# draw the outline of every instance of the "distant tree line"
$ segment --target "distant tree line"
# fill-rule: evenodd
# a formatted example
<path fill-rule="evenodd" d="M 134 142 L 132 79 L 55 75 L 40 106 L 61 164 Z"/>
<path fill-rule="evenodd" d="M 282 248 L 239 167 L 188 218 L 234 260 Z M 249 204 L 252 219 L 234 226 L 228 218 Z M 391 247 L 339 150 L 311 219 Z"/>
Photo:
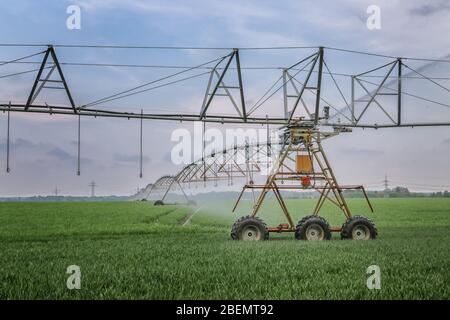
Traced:
<path fill-rule="evenodd" d="M 127 196 L 102 196 L 98 197 L 76 196 L 32 196 L 30 197 L 4 197 L 0 198 L 0 202 L 8 202 L 6 201 L 13 202 L 84 202 L 105 201 L 126 201 L 130 198 Z"/>
<path fill-rule="evenodd" d="M 92 197 L 70 196 L 34 196 L 32 197 L 8 197 L 0 198 L 0 201 L 12 201 L 16 202 L 27 201 L 43 202 L 64 201 L 83 201 L 87 202 L 98 201 L 118 201 L 141 200 L 141 198 L 125 196 L 106 196 Z M 429 192 L 411 192 L 408 188 L 399 186 L 394 188 L 378 191 L 367 191 L 368 196 L 371 198 L 394 198 L 417 197 L 430 197 L 437 198 L 450 197 L 450 192 L 446 190 L 445 191 Z M 232 199 L 236 199 L 240 192 L 232 191 L 227 191 L 217 192 L 211 191 L 209 192 L 199 193 L 190 198 L 197 200 L 209 200 Z M 302 192 L 286 191 L 282 191 L 283 196 L 288 199 L 311 198 L 316 198 L 320 195 L 315 191 Z M 363 194 L 361 190 L 344 190 L 343 192 L 345 197 L 352 198 L 362 198 Z M 182 203 L 186 201 L 183 196 L 179 194 L 170 194 L 168 197 L 168 202 L 177 202 Z M 249 191 L 243 197 L 243 199 L 252 199 L 253 195 Z M 273 193 L 266 195 L 270 198 L 274 198 Z"/>
<path fill-rule="evenodd" d="M 397 186 L 397 187 L 380 191 L 367 191 L 368 196 L 372 198 L 394 198 L 417 197 L 450 197 L 450 192 L 446 190 L 445 191 L 431 192 L 413 192 L 409 191 L 409 189 L 405 187 Z M 348 191 L 344 191 L 345 196 L 352 198 L 353 197 L 362 197 L 362 193 L 359 191 Z"/>

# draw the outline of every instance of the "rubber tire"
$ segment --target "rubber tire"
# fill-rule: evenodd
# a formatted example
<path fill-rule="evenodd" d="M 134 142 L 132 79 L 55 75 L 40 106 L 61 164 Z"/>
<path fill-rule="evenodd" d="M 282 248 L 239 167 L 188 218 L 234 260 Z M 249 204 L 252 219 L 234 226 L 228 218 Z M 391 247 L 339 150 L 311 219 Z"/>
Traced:
<path fill-rule="evenodd" d="M 197 206 L 197 204 L 195 200 L 189 200 L 187 203 L 188 205 Z"/>
<path fill-rule="evenodd" d="M 342 226 L 341 233 L 341 239 L 352 239 L 352 231 L 355 226 L 361 224 L 365 225 L 369 230 L 370 234 L 370 239 L 376 239 L 378 234 L 377 227 L 376 229 L 375 225 L 372 220 L 363 216 L 357 215 L 356 215 L 351 218 L 347 219 Z"/>
<path fill-rule="evenodd" d="M 164 205 L 164 202 L 161 200 L 157 200 L 154 202 L 154 206 L 160 206 Z"/>
<path fill-rule="evenodd" d="M 322 240 L 330 240 L 331 238 L 331 234 L 330 227 L 327 221 L 323 217 L 312 215 L 308 215 L 310 216 L 306 216 L 299 221 L 296 227 L 295 236 L 296 240 L 307 240 L 305 231 L 306 231 L 308 226 L 312 224 L 317 224 L 321 226 L 323 228 L 324 232 L 324 239 Z"/>
<path fill-rule="evenodd" d="M 263 220 L 257 217 L 247 216 L 246 216 L 239 218 L 233 225 L 231 231 L 231 238 L 234 240 L 242 240 L 239 236 L 242 229 L 247 226 L 252 225 L 253 225 L 258 228 L 261 233 L 261 238 L 259 239 L 260 241 L 269 239 L 269 233 L 267 229 L 267 225 L 265 224 Z"/>

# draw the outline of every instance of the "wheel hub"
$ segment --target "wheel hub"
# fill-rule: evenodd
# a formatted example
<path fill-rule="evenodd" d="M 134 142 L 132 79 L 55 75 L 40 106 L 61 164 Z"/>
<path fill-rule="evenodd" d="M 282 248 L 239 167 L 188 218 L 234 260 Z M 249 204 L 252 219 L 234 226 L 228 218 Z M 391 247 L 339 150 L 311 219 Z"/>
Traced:
<path fill-rule="evenodd" d="M 364 225 L 356 225 L 352 231 L 352 238 L 355 240 L 368 240 L 370 237 L 370 231 L 368 227 Z"/>
<path fill-rule="evenodd" d="M 306 239 L 309 240 L 323 240 L 324 238 L 324 231 L 321 226 L 320 226 L 317 224 L 313 224 L 309 226 L 308 225 L 306 232 Z"/>
<path fill-rule="evenodd" d="M 246 226 L 242 231 L 242 236 L 243 234 L 242 240 L 260 240 L 261 236 L 261 234 L 258 229 L 254 226 Z"/>

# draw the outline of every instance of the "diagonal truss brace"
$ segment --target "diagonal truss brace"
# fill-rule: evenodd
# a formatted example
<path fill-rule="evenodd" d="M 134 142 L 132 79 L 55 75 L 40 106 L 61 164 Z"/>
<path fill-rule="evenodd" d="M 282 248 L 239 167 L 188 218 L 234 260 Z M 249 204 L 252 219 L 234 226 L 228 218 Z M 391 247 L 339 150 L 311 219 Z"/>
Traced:
<path fill-rule="evenodd" d="M 43 88 L 50 89 L 63 89 L 66 93 L 74 113 L 78 113 L 76 107 L 63 73 L 59 62 L 54 49 L 53 46 L 49 46 L 45 53 L 44 57 L 29 95 L 24 109 L 27 111 L 39 94 Z M 50 70 L 44 78 L 42 78 L 42 75 L 47 63 L 49 56 L 53 59 L 53 64 L 50 68 Z M 59 75 L 60 80 L 50 80 L 50 76 L 51 76 L 55 69 L 56 69 Z M 46 86 L 47 83 L 58 83 L 62 84 L 62 87 L 56 86 Z"/>
<path fill-rule="evenodd" d="M 288 103 L 289 105 L 289 98 L 297 98 L 300 94 L 300 92 L 297 86 L 294 81 L 294 77 L 290 74 L 288 69 L 284 69 L 283 72 L 283 92 L 284 112 L 286 120 L 289 116 Z M 313 117 L 304 100 L 301 96 L 300 101 L 303 107 L 303 108 L 308 115 L 311 120 Z M 294 90 L 295 91 L 295 95 L 291 94 L 288 93 L 288 88 L 287 84 L 290 84 Z"/>
<path fill-rule="evenodd" d="M 402 114 L 402 69 L 403 63 L 400 57 L 396 60 L 384 65 L 360 74 L 352 76 L 352 82 L 351 86 L 352 92 L 352 100 L 351 104 L 352 118 L 352 122 L 355 126 L 358 124 L 363 116 L 367 111 L 371 104 L 376 104 L 390 120 L 394 125 L 399 126 L 401 125 Z M 359 78 L 374 71 L 378 70 L 390 66 L 390 67 L 379 85 L 371 92 L 367 88 L 362 82 L 365 80 Z M 376 99 L 378 96 L 382 96 L 387 95 L 397 96 L 397 119 L 395 120 Z M 385 83 L 391 75 L 397 66 L 397 88 L 396 92 L 386 93 L 381 91 Z M 369 99 L 367 100 L 355 100 L 354 98 L 355 84 L 358 84 L 365 92 Z M 366 102 L 366 104 L 359 116 L 355 115 L 355 102 Z"/>
<path fill-rule="evenodd" d="M 247 121 L 247 117 L 243 85 L 240 63 L 239 53 L 239 49 L 233 49 L 233 52 L 229 56 L 224 68 L 221 73 L 217 70 L 219 65 L 222 61 L 221 61 L 215 66 L 211 72 L 204 98 L 200 115 L 200 120 L 204 119 L 214 97 L 222 95 L 229 97 L 234 107 L 245 123 Z M 238 80 L 238 86 L 227 86 L 223 80 L 233 60 L 235 60 Z M 238 89 L 240 98 L 240 109 L 233 98 L 229 90 L 230 89 Z M 212 91 L 210 92 L 211 85 L 213 84 L 213 79 L 216 75 L 218 79 L 215 83 Z M 224 89 L 225 94 L 217 93 L 218 89 Z"/>
<path fill-rule="evenodd" d="M 291 122 L 296 110 L 299 103 L 302 99 L 303 94 L 306 89 L 316 90 L 315 113 L 313 114 L 314 118 L 314 123 L 317 124 L 319 120 L 319 114 L 320 94 L 322 78 L 322 70 L 324 58 L 324 52 L 323 47 L 320 47 L 318 52 L 302 60 L 289 68 L 288 70 L 305 61 L 314 56 L 314 59 L 303 84 L 297 96 L 287 122 Z M 308 87 L 309 82 L 312 74 L 316 66 L 318 63 L 317 79 L 317 83 L 315 87 Z"/>

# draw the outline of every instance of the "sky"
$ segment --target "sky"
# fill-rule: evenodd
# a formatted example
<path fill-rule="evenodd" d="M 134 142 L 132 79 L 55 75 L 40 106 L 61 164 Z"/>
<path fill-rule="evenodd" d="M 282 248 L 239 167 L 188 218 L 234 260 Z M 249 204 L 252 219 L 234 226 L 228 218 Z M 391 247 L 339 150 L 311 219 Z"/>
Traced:
<path fill-rule="evenodd" d="M 68 1 L 42 0 L 1 1 L 0 43 L 37 44 L 56 44 L 221 47 L 323 46 L 373 52 L 392 56 L 438 58 L 450 55 L 450 38 L 446 36 L 450 31 L 450 2 L 442 0 L 428 1 L 421 0 L 263 1 L 190 1 L 90 0 Z M 0 196 L 49 195 L 57 187 L 62 195 L 90 195 L 89 183 L 94 180 L 98 186 L 96 193 L 100 195 L 129 195 L 165 174 L 175 174 L 180 168 L 171 162 L 170 153 L 175 144 L 170 138 L 173 131 L 181 127 L 192 131 L 192 123 L 145 121 L 143 127 L 143 177 L 139 178 L 139 121 L 119 119 L 81 119 L 81 175 L 77 177 L 77 117 L 12 113 L 11 118 L 10 173 L 6 173 L 6 114 L 0 114 Z M 346 184 L 366 184 L 373 187 L 380 186 L 386 174 L 393 185 L 405 185 L 414 190 L 428 190 L 449 189 L 450 127 L 376 130 L 358 129 L 324 142 L 339 181 Z M 110 67 L 106 68 L 62 66 L 77 106 L 174 72 L 166 69 Z M 230 50 L 131 50 L 56 48 L 60 62 L 70 62 L 193 66 L 228 54 Z M 133 111 L 159 111 L 175 113 L 199 110 L 206 86 L 208 76 L 201 76 L 193 80 L 114 102 L 107 107 Z M 289 66 L 307 55 L 309 50 L 241 51 L 242 66 Z M 331 53 L 326 56 L 334 72 L 351 73 L 366 70 L 390 61 L 381 58 Z M 279 75 L 279 70 L 244 71 L 247 104 L 253 105 Z M 12 78 L 0 78 L 0 101 L 25 101 L 36 74 L 30 73 Z M 450 120 L 448 108 L 418 102 L 405 97 L 404 104 L 411 114 L 411 119 Z M 44 47 L 1 47 L 0 60 L 5 61 L 37 52 Z M 412 82 L 404 90 L 448 103 L 449 96 Z M 69 30 L 65 24 L 69 14 L 65 11 L 72 4 L 81 8 L 81 29 Z M 367 9 L 371 4 L 380 7 L 381 29 L 367 29 Z M 427 76 L 444 77 L 450 74 L 447 64 L 439 64 L 423 69 Z M 260 111 L 262 115 L 278 110 L 283 102 L 275 96 Z M 0 65 L 0 75 L 30 69 L 27 65 Z M 64 102 L 65 97 L 47 92 L 39 97 L 41 102 Z M 337 101 L 341 98 L 329 85 L 330 100 Z M 345 97 L 349 97 L 349 83 L 344 79 L 337 80 L 345 87 Z M 427 63 L 422 61 L 410 61 L 411 66 L 419 68 Z M 225 102 L 218 102 L 217 110 L 226 110 Z M 449 80 L 440 80 L 442 85 L 450 87 Z M 39 61 L 38 57 L 29 60 Z"/>

